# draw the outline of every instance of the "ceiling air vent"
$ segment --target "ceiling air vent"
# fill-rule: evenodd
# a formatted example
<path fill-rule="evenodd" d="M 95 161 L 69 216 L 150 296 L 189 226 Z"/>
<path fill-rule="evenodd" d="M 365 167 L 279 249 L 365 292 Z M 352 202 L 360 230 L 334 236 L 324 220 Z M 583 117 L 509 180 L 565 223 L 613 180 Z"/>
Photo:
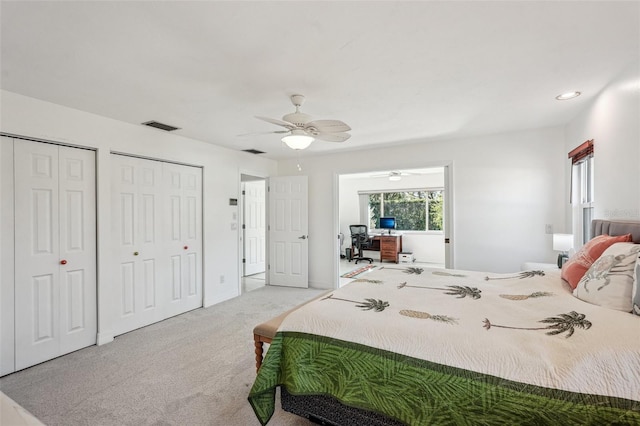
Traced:
<path fill-rule="evenodd" d="M 165 124 L 155 121 L 148 121 L 141 124 L 144 125 L 166 131 L 171 131 L 178 130 L 179 128 Z"/>
<path fill-rule="evenodd" d="M 253 149 L 246 149 L 241 151 L 246 152 L 254 154 L 262 154 L 266 152 L 264 152 L 259 150 Z"/>

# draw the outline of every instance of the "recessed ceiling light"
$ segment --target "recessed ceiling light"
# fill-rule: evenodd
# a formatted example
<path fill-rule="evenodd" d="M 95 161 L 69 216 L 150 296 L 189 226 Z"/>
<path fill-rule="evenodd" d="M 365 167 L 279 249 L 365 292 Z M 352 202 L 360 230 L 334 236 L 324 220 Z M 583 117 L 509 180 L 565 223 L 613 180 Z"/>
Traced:
<path fill-rule="evenodd" d="M 581 92 L 577 91 L 572 91 L 574 92 L 569 92 L 556 96 L 556 99 L 559 100 L 566 100 L 574 98 L 581 95 Z"/>

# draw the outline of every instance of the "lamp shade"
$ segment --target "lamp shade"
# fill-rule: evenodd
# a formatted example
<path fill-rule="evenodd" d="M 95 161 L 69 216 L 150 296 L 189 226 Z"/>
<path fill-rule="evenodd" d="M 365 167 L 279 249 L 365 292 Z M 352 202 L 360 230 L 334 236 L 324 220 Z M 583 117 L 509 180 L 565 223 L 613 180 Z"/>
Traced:
<path fill-rule="evenodd" d="M 573 234 L 553 234 L 553 251 L 560 251 L 565 252 L 570 250 L 573 246 Z"/>
<path fill-rule="evenodd" d="M 302 130 L 297 130 L 291 130 L 291 134 L 283 137 L 282 140 L 286 145 L 292 149 L 297 150 L 302 150 L 307 148 L 314 141 L 313 137 L 308 135 Z"/>

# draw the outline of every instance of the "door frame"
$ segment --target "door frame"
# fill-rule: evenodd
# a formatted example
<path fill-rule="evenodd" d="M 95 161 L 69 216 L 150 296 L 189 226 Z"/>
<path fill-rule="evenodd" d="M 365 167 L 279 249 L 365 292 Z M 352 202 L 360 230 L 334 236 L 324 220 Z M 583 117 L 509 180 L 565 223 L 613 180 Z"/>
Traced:
<path fill-rule="evenodd" d="M 445 268 L 450 269 L 455 269 L 454 244 L 454 205 L 453 201 L 454 193 L 454 186 L 453 161 L 443 161 L 411 166 L 405 165 L 397 168 L 391 167 L 387 169 L 403 171 L 402 170 L 421 168 L 444 168 L 444 228 L 445 250 Z M 340 230 L 340 176 L 359 173 L 374 173 L 380 171 L 380 166 L 374 169 L 342 171 L 333 173 L 333 207 L 334 251 L 333 256 L 334 260 L 333 264 L 334 268 L 334 289 L 339 288 L 340 280 L 340 246 L 339 242 Z"/>

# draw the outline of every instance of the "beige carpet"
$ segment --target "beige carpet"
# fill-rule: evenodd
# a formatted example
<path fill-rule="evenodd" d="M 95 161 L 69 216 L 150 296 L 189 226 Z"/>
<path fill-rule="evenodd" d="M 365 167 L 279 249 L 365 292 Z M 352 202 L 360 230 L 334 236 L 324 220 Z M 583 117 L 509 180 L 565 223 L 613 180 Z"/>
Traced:
<path fill-rule="evenodd" d="M 0 390 L 48 425 L 259 425 L 247 400 L 255 375 L 252 329 L 255 325 L 320 294 L 325 290 L 302 289 L 267 286 L 206 309 L 199 309 L 117 337 L 114 342 L 99 347 L 93 346 L 10 375 L 0 378 Z M 310 425 L 308 421 L 282 411 L 279 405 L 269 425 Z"/>

